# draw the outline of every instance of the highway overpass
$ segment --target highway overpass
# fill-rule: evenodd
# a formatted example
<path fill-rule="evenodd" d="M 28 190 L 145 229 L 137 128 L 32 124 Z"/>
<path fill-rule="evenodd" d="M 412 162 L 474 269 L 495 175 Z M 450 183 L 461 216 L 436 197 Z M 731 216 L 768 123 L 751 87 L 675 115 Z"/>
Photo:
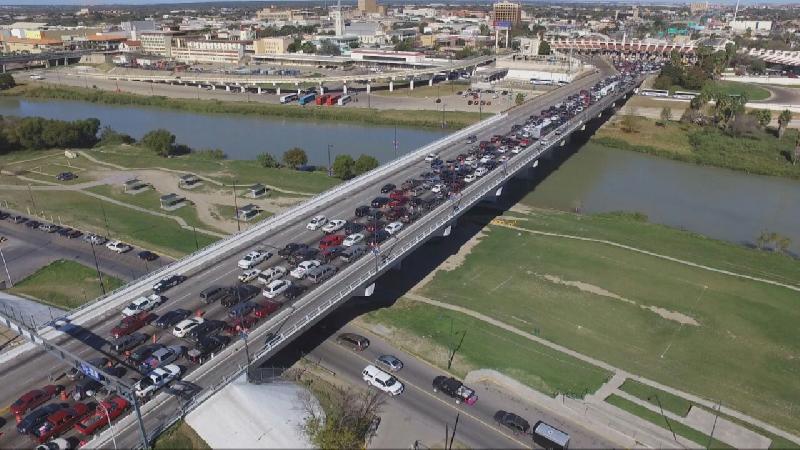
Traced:
<path fill-rule="evenodd" d="M 16 55 L 0 56 L 0 67 L 3 73 L 10 69 L 9 65 L 22 65 L 26 67 L 30 65 L 42 65 L 49 68 L 52 65 L 57 66 L 61 64 L 68 65 L 71 61 L 76 62 L 80 60 L 83 56 L 93 52 L 90 50 L 76 50 L 78 51 L 58 52 L 48 52 L 33 54 L 22 54 Z"/>
<path fill-rule="evenodd" d="M 527 117 L 573 93 L 591 86 L 614 69 L 610 67 L 601 67 L 600 73 L 589 75 L 561 88 L 549 92 L 523 105 L 455 133 L 321 194 L 292 209 L 284 212 L 156 271 L 72 312 L 69 318 L 72 329 L 68 334 L 48 326 L 38 330 L 42 337 L 85 359 L 107 354 L 107 340 L 111 329 L 120 319 L 119 311 L 133 299 L 148 293 L 155 282 L 171 274 L 185 274 L 189 279 L 166 293 L 168 300 L 154 312 L 161 314 L 176 307 L 204 311 L 207 318 L 225 318 L 227 312 L 220 304 L 202 305 L 198 293 L 211 285 L 234 285 L 241 271 L 235 263 L 248 251 L 258 248 L 278 249 L 290 242 L 302 242 L 315 245 L 323 234 L 305 228 L 311 217 L 321 214 L 331 218 L 351 219 L 356 206 L 369 203 L 384 183 L 398 184 L 431 168 L 422 158 L 429 153 L 437 153 L 444 160 L 468 151 L 467 136 L 476 135 L 478 140 L 486 140 L 494 134 L 507 134 L 514 124 L 523 122 Z M 402 267 L 403 258 L 434 237 L 447 236 L 459 217 L 482 200 L 502 195 L 503 185 L 513 177 L 534 168 L 540 157 L 563 146 L 571 134 L 583 130 L 590 121 L 604 119 L 617 104 L 625 99 L 635 87 L 633 83 L 608 95 L 550 134 L 548 144 L 544 139 L 525 149 L 445 201 L 382 244 L 377 250 L 348 265 L 337 261 L 339 272 L 321 285 L 313 286 L 299 299 L 289 302 L 248 334 L 247 340 L 236 341 L 201 366 L 190 366 L 182 379 L 200 390 L 192 398 L 183 398 L 163 392 L 148 401 L 141 410 L 149 440 L 208 398 L 245 370 L 249 361 L 265 360 L 308 329 L 351 296 L 370 295 L 378 278 L 388 270 Z M 26 381 L 0 384 L 0 404 L 9 404 L 27 390 L 50 383 L 68 368 L 30 343 L 0 355 L 0 378 Z M 130 448 L 141 444 L 135 415 L 130 414 L 114 425 L 115 436 L 110 429 L 98 434 L 87 446 L 93 448 L 111 448 L 113 434 L 119 447 Z M 0 439 L 1 448 L 18 448 L 29 444 L 28 438 L 6 429 Z M 159 342 L 169 345 L 183 342 L 166 331 L 155 330 Z M 275 255 L 267 265 L 285 264 Z M 130 379 L 138 374 L 130 371 L 121 378 Z"/>

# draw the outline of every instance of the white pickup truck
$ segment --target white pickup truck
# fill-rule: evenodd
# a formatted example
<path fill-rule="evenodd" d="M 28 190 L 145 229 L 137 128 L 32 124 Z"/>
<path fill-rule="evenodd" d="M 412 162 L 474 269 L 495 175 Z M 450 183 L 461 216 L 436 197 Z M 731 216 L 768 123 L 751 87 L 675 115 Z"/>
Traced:
<path fill-rule="evenodd" d="M 145 397 L 150 396 L 173 380 L 180 376 L 181 370 L 177 365 L 171 364 L 161 368 L 157 368 L 150 372 L 141 380 L 134 385 L 135 392 L 138 397 Z"/>

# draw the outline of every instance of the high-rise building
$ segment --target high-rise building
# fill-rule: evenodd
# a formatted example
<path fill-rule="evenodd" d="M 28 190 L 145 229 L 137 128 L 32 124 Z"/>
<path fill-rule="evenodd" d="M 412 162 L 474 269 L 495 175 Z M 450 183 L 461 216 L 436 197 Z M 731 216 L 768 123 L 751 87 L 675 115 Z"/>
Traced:
<path fill-rule="evenodd" d="M 379 13 L 379 8 L 376 0 L 358 0 L 358 10 L 363 14 L 374 14 Z"/>
<path fill-rule="evenodd" d="M 507 1 L 501 1 L 493 5 L 492 18 L 493 26 L 503 28 L 509 28 L 519 23 L 521 19 L 521 8 L 520 4 Z"/>

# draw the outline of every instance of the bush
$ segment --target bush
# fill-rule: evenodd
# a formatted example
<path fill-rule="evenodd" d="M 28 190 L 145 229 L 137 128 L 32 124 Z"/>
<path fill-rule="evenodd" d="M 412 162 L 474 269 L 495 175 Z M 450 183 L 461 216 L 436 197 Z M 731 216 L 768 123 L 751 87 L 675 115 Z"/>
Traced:
<path fill-rule="evenodd" d="M 120 133 L 107 126 L 103 128 L 100 134 L 100 138 L 96 146 L 105 146 L 127 144 L 131 144 L 135 143 L 135 139 L 131 136 L 123 133 Z"/>
<path fill-rule="evenodd" d="M 362 154 L 354 163 L 354 169 L 355 175 L 360 175 L 376 168 L 379 166 L 379 161 L 375 158 L 371 156 Z"/>
<path fill-rule="evenodd" d="M 10 73 L 4 73 L 0 74 L 0 90 L 10 89 L 16 85 L 15 81 L 13 77 Z"/>
<path fill-rule="evenodd" d="M 306 165 L 308 162 L 308 158 L 306 152 L 302 149 L 298 147 L 293 147 L 285 152 L 283 155 L 283 161 L 285 165 L 292 168 L 296 168 L 300 166 Z"/>
<path fill-rule="evenodd" d="M 203 150 L 191 151 L 192 155 L 202 159 L 215 160 L 223 160 L 227 158 L 226 154 L 223 150 L 219 149 L 201 149 Z"/>
<path fill-rule="evenodd" d="M 18 147 L 24 149 L 69 148 L 90 148 L 97 142 L 97 134 L 100 124 L 99 120 L 94 118 L 69 122 L 65 121 L 46 119 L 39 117 L 14 118 L 4 118 L 2 125 L 10 147 Z"/>
<path fill-rule="evenodd" d="M 333 163 L 332 168 L 333 174 L 338 178 L 345 180 L 349 179 L 353 177 L 355 173 L 355 162 L 351 156 L 343 154 L 341 155 L 337 155 Z"/>
<path fill-rule="evenodd" d="M 263 152 L 257 156 L 257 160 L 262 167 L 267 168 L 278 168 L 280 165 L 276 158 L 271 154 L 267 152 Z"/>
<path fill-rule="evenodd" d="M 149 132 L 142 137 L 141 144 L 145 147 L 153 151 L 158 155 L 164 157 L 168 156 L 172 154 L 176 136 L 165 129 L 158 129 Z"/>

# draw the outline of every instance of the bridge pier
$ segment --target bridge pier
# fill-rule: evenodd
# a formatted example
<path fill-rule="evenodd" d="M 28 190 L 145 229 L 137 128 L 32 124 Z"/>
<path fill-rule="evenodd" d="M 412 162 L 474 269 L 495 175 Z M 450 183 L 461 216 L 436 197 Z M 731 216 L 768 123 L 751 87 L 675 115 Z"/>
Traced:
<path fill-rule="evenodd" d="M 347 84 L 345 83 L 344 82 L 342 87 L 343 91 L 343 95 L 346 95 L 348 92 Z"/>
<path fill-rule="evenodd" d="M 414 79 L 411 79 L 409 84 L 410 90 L 413 90 L 414 89 L 414 85 L 415 81 Z"/>
<path fill-rule="evenodd" d="M 368 286 L 365 287 L 363 296 L 365 297 L 369 297 L 372 296 L 375 290 L 375 284 L 374 282 Z"/>
<path fill-rule="evenodd" d="M 429 80 L 428 86 L 429 84 L 429 86 L 433 86 L 433 83 L 434 79 L 433 74 Z"/>
<path fill-rule="evenodd" d="M 278 85 L 276 88 L 276 93 L 277 95 L 281 95 L 281 89 Z"/>
<path fill-rule="evenodd" d="M 4 63 L 2 66 L 2 73 L 6 73 L 6 66 Z"/>
<path fill-rule="evenodd" d="M 319 87 L 319 94 L 321 95 L 325 93 L 325 89 L 323 85 L 320 82 Z"/>
<path fill-rule="evenodd" d="M 371 84 L 369 83 L 367 83 L 366 90 L 367 94 L 371 93 Z"/>
<path fill-rule="evenodd" d="M 241 86 L 241 93 L 245 93 L 246 92 L 246 88 L 245 86 Z"/>
<path fill-rule="evenodd" d="M 447 237 L 451 234 L 452 230 L 452 225 L 447 225 L 442 231 L 442 235 L 443 237 Z"/>
<path fill-rule="evenodd" d="M 257 88 L 257 94 L 261 95 L 262 93 L 262 88 L 263 87 L 259 86 Z"/>
<path fill-rule="evenodd" d="M 212 84 L 211 87 L 212 91 L 215 91 L 217 86 L 214 84 Z"/>
<path fill-rule="evenodd" d="M 229 85 L 225 85 L 225 88 L 226 92 L 230 92 L 230 90 L 231 90 Z"/>
<path fill-rule="evenodd" d="M 389 91 L 392 92 L 394 91 L 394 86 L 393 81 L 390 81 L 389 84 Z"/>

